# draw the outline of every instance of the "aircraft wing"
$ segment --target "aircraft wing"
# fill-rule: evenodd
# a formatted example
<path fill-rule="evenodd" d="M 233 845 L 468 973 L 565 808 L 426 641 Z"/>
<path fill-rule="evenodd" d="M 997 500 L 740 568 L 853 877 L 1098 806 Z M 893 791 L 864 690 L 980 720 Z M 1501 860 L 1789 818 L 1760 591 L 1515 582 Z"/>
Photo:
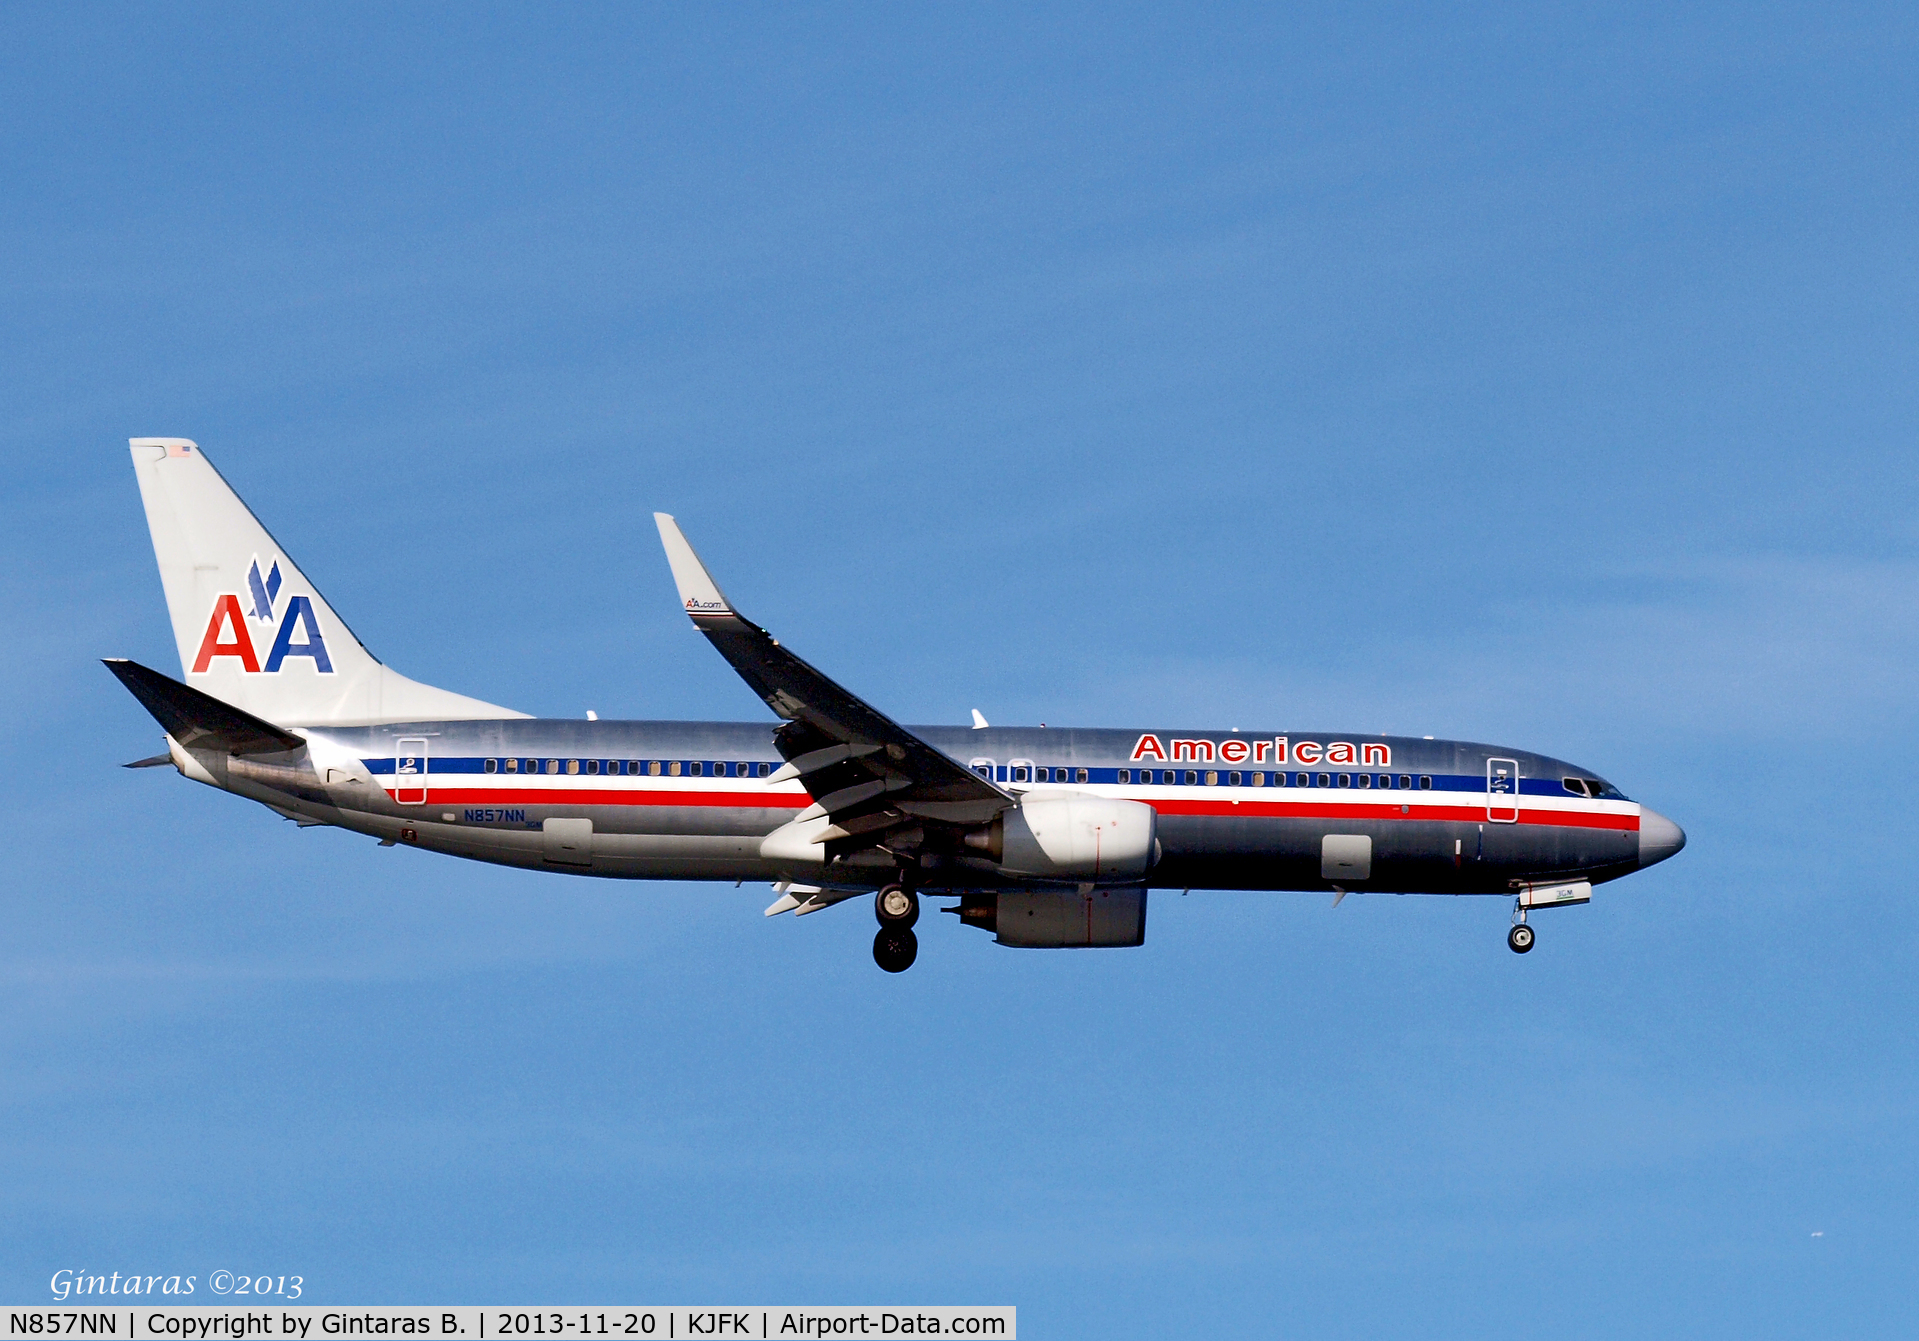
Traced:
<path fill-rule="evenodd" d="M 964 825 L 983 824 L 1017 799 L 913 734 L 779 644 L 773 637 L 735 611 L 669 514 L 654 514 L 684 608 L 696 626 L 773 711 L 788 722 L 774 736 L 786 764 L 773 779 L 799 777 L 817 804 L 798 818 L 831 816 L 837 841 L 869 834 L 874 842 L 884 830 L 914 819 Z"/>

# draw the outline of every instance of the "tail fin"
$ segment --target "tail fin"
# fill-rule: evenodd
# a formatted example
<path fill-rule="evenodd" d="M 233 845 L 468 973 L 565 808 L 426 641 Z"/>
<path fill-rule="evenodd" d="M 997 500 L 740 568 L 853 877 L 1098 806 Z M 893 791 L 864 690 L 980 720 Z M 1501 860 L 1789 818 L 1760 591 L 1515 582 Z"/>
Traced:
<path fill-rule="evenodd" d="M 377 661 L 360 643 L 192 441 L 168 438 L 133 438 L 130 445 L 185 677 L 190 685 L 251 715 L 282 725 L 516 718 L 524 714 L 409 680 Z"/>

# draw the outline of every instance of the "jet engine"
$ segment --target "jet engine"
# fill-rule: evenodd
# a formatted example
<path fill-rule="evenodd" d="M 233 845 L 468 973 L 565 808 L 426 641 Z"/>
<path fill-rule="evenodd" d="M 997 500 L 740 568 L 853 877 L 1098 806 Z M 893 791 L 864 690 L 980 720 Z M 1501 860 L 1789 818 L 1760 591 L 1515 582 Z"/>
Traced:
<path fill-rule="evenodd" d="M 1122 881 L 1140 878 L 1157 858 L 1156 810 L 1143 803 L 1077 794 L 1024 798 L 1018 807 L 1003 812 L 986 828 L 966 835 L 965 845 L 989 856 L 1006 874 L 1099 881 Z"/>
<path fill-rule="evenodd" d="M 1030 948 L 1136 947 L 1144 943 L 1148 891 L 1142 888 L 1110 888 L 1076 892 L 1033 890 L 982 891 L 969 894 L 960 906 L 946 910 L 958 914 L 964 924 L 990 931 L 1001 945 Z"/>

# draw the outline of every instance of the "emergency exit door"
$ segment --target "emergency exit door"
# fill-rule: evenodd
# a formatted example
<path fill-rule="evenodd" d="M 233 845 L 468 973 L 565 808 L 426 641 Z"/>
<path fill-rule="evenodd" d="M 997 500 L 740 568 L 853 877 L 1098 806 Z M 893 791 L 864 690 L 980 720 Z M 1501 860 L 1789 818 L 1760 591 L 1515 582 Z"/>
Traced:
<path fill-rule="evenodd" d="M 423 738 L 402 738 L 395 741 L 395 801 L 400 804 L 424 804 L 427 798 L 428 773 L 427 740 Z"/>
<path fill-rule="evenodd" d="M 1515 823 L 1519 816 L 1519 767 L 1515 759 L 1488 758 L 1487 763 L 1487 818 L 1489 822 Z"/>

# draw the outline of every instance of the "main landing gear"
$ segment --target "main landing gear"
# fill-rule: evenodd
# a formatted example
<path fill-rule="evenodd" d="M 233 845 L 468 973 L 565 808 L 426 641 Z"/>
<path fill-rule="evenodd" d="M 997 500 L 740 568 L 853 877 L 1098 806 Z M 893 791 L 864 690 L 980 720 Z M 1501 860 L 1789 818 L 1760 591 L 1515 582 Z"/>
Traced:
<path fill-rule="evenodd" d="M 1526 921 L 1526 911 L 1516 898 L 1514 913 L 1514 921 L 1508 933 L 1507 941 L 1510 949 L 1516 954 L 1525 954 L 1531 950 L 1535 942 L 1535 934 Z"/>
<path fill-rule="evenodd" d="M 917 921 L 920 910 L 919 900 L 915 891 L 900 884 L 891 884 L 882 888 L 876 896 L 875 910 L 880 926 L 874 941 L 873 954 L 877 965 L 889 973 L 900 973 L 911 967 L 917 956 L 917 938 L 912 928 Z"/>

